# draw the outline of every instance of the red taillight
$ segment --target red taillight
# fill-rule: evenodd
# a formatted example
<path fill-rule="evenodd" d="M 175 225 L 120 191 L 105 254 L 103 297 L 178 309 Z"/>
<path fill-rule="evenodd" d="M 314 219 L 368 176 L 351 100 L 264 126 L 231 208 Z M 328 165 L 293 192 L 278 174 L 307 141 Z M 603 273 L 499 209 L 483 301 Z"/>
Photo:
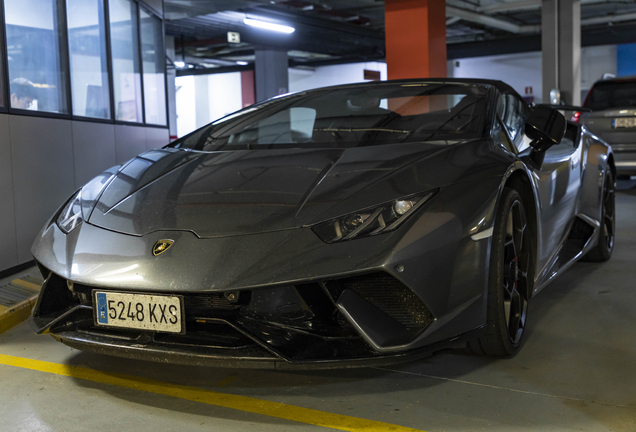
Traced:
<path fill-rule="evenodd" d="M 571 120 L 576 123 L 579 123 L 580 119 L 582 113 L 580 112 L 575 112 Z"/>

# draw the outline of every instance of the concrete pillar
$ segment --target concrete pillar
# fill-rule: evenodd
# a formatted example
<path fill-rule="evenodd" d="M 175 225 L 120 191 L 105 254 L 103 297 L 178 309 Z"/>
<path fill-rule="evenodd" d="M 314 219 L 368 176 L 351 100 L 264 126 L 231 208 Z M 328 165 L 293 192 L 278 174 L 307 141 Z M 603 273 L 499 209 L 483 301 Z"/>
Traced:
<path fill-rule="evenodd" d="M 550 91 L 556 87 L 561 91 L 561 99 L 567 104 L 580 105 L 581 101 L 581 23 L 580 0 L 542 0 L 542 93 L 543 103 L 550 103 Z"/>
<path fill-rule="evenodd" d="M 176 69 L 170 66 L 167 70 L 167 89 L 168 111 L 168 122 L 170 134 L 170 141 L 177 139 L 177 125 L 176 102 Z M 173 63 L 176 59 L 175 48 L 175 40 L 174 36 L 166 36 L 166 55 Z"/>
<path fill-rule="evenodd" d="M 257 102 L 282 94 L 287 93 L 289 88 L 288 79 L 288 58 L 286 50 L 262 47 L 255 48 L 255 76 L 256 98 Z"/>
<path fill-rule="evenodd" d="M 445 1 L 437 0 L 385 0 L 385 20 L 386 56 L 389 79 L 441 77 L 447 77 L 446 24 Z"/>

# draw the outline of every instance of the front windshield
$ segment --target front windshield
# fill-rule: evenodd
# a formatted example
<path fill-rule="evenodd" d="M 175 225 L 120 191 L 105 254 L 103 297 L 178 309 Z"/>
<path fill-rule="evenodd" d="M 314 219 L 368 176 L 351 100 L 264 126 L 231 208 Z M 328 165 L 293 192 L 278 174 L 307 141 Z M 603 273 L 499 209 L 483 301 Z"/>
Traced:
<path fill-rule="evenodd" d="M 287 148 L 309 148 L 324 147 L 341 148 L 439 140 L 454 140 L 481 137 L 485 103 L 486 87 L 477 85 L 434 83 L 401 83 L 352 86 L 344 88 L 324 89 L 295 94 L 271 100 L 235 113 L 204 127 L 173 143 L 171 147 L 203 151 L 246 149 Z"/>
<path fill-rule="evenodd" d="M 636 107 L 636 81 L 608 81 L 595 84 L 592 89 L 585 103 L 585 107 L 589 108 L 595 111 L 611 108 L 621 108 Z"/>

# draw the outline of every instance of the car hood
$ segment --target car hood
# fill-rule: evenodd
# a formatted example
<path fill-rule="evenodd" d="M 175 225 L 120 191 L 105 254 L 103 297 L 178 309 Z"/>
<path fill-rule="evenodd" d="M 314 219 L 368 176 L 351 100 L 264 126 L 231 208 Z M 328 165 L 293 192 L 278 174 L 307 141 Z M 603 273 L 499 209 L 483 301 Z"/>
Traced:
<path fill-rule="evenodd" d="M 115 174 L 107 173 L 95 181 L 102 186 L 101 195 L 93 193 L 94 199 L 88 222 L 99 227 L 127 234 L 142 235 L 161 230 L 188 230 L 203 238 L 251 234 L 301 227 L 344 200 L 403 167 L 453 147 L 456 142 L 443 141 L 340 149 L 276 149 L 217 152 L 195 152 L 167 148 L 148 152 L 133 159 Z"/>

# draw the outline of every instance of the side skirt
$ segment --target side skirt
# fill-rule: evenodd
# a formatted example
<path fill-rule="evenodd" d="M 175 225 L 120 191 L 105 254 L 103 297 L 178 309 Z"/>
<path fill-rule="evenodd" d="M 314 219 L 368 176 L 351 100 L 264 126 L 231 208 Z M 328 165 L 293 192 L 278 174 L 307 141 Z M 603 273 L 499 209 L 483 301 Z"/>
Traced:
<path fill-rule="evenodd" d="M 533 296 L 535 295 L 551 282 L 555 278 L 566 270 L 583 256 L 594 245 L 600 231 L 600 222 L 584 214 L 577 214 L 572 222 L 568 234 L 562 242 L 554 256 L 535 283 L 535 287 L 533 291 Z"/>

